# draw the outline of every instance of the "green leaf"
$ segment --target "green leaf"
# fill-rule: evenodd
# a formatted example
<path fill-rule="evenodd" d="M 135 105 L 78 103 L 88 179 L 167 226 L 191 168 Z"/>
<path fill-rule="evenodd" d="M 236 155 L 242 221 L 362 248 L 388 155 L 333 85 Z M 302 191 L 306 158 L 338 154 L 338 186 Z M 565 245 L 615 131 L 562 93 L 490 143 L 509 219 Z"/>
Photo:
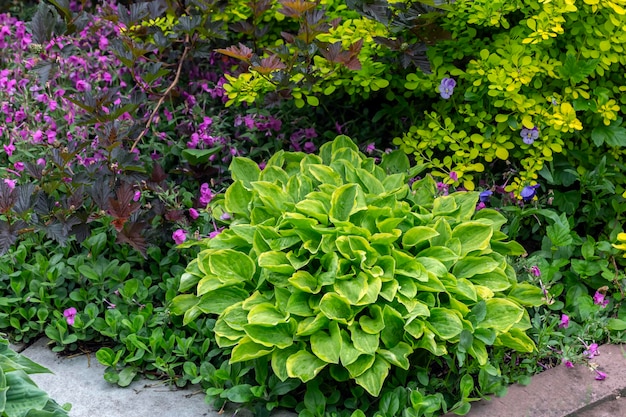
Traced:
<path fill-rule="evenodd" d="M 354 322 L 349 328 L 351 336 L 351 340 L 353 345 L 355 349 L 364 354 L 370 355 L 374 354 L 377 350 L 379 346 L 379 341 L 380 339 L 378 334 L 370 334 L 363 331 L 358 323 Z"/>
<path fill-rule="evenodd" d="M 268 270 L 274 272 L 281 274 L 289 275 L 293 274 L 295 270 L 289 261 L 286 254 L 282 252 L 278 251 L 270 251 L 259 254 L 258 261 L 259 266 Z"/>
<path fill-rule="evenodd" d="M 380 167 L 384 169 L 387 174 L 405 173 L 408 172 L 411 167 L 409 159 L 407 155 L 404 151 L 398 149 L 388 153 L 383 154 L 380 165 Z"/>
<path fill-rule="evenodd" d="M 348 221 L 351 215 L 359 211 L 366 209 L 365 198 L 361 189 L 357 184 L 346 184 L 334 190 L 331 196 L 331 205 L 329 215 L 332 222 L 343 222 Z"/>
<path fill-rule="evenodd" d="M 258 180 L 260 175 L 261 171 L 256 163 L 248 158 L 238 157 L 234 157 L 229 166 L 229 170 L 234 181 L 241 181 L 247 189 L 252 189 L 251 183 Z"/>
<path fill-rule="evenodd" d="M 515 350 L 519 352 L 533 352 L 536 348 L 536 346 L 532 339 L 528 336 L 523 331 L 519 329 L 514 328 L 509 331 L 498 336 L 496 340 L 496 345 L 501 345 Z"/>
<path fill-rule="evenodd" d="M 208 292 L 202 295 L 198 304 L 197 303 L 197 308 L 203 312 L 209 314 L 221 314 L 226 308 L 243 301 L 249 296 L 249 292 L 242 288 L 233 286 L 220 288 Z"/>
<path fill-rule="evenodd" d="M 305 350 L 300 350 L 300 351 L 290 356 L 286 361 L 287 375 L 292 378 L 298 378 L 303 382 L 307 382 L 313 379 L 328 363 L 318 358 L 311 353 Z"/>
<path fill-rule="evenodd" d="M 460 334 L 463 329 L 463 325 L 461 320 L 455 312 L 445 308 L 430 308 L 430 317 L 426 323 L 433 331 L 439 337 L 445 340 L 453 339 L 460 335 Z"/>
<path fill-rule="evenodd" d="M 205 149 L 184 149 L 181 153 L 182 158 L 188 161 L 190 165 L 200 165 L 208 163 L 211 156 L 217 153 L 222 150 L 222 146 Z"/>
<path fill-rule="evenodd" d="M 515 283 L 509 292 L 508 291 L 507 297 L 519 303 L 524 306 L 539 306 L 545 303 L 544 295 L 541 288 L 531 284 L 521 282 L 523 283 Z"/>
<path fill-rule="evenodd" d="M 486 316 L 477 326 L 477 328 L 484 328 L 493 329 L 499 332 L 506 332 L 510 330 L 512 326 L 521 320 L 523 316 L 524 310 L 521 306 L 509 300 L 501 298 L 493 298 L 485 300 L 486 312 Z"/>
<path fill-rule="evenodd" d="M 478 250 L 483 250 L 489 247 L 490 240 L 493 234 L 493 228 L 483 223 L 475 221 L 461 223 L 452 230 L 451 238 L 458 238 L 461 243 L 462 252 L 460 256 L 464 256 L 471 252 Z"/>
<path fill-rule="evenodd" d="M 199 268 L 206 273 L 210 273 L 218 277 L 223 282 L 230 280 L 237 282 L 244 282 L 250 280 L 254 276 L 256 268 L 254 261 L 244 253 L 230 249 L 223 249 L 207 252 L 206 258 L 201 257 L 202 253 L 199 254 Z"/>
<path fill-rule="evenodd" d="M 371 395 L 375 397 L 379 395 L 385 380 L 389 372 L 391 366 L 381 355 L 376 355 L 374 363 L 361 375 L 355 378 L 355 381 L 367 391 Z"/>
<path fill-rule="evenodd" d="M 452 272 L 456 278 L 471 278 L 475 275 L 488 273 L 493 271 L 498 267 L 500 263 L 492 258 L 487 256 L 476 257 L 468 256 L 459 260 L 454 266 Z"/>
<path fill-rule="evenodd" d="M 399 367 L 405 370 L 409 370 L 410 363 L 408 357 L 414 352 L 410 345 L 404 342 L 399 342 L 398 344 L 388 349 L 379 349 L 378 354 L 391 364 Z"/>
<path fill-rule="evenodd" d="M 335 293 L 326 293 L 320 301 L 319 308 L 326 317 L 331 320 L 336 320 L 342 323 L 345 323 L 353 317 L 353 313 L 349 301 L 345 298 Z"/>
<path fill-rule="evenodd" d="M 311 335 L 310 341 L 312 352 L 319 358 L 326 362 L 330 363 L 339 364 L 340 354 L 342 344 L 342 340 L 338 324 L 337 322 L 330 322 L 329 327 L 330 334 L 321 330 Z"/>
<path fill-rule="evenodd" d="M 261 303 L 253 306 L 248 312 L 247 319 L 250 324 L 273 325 L 277 325 L 281 323 L 286 323 L 289 317 L 277 309 L 274 304 L 268 303 Z"/>
<path fill-rule="evenodd" d="M 247 324 L 243 326 L 245 332 L 250 338 L 253 341 L 267 347 L 276 347 L 280 349 L 286 348 L 292 345 L 295 331 L 296 329 L 296 323 L 294 321 L 289 323 L 281 323 L 273 326 L 253 324 Z"/>
<path fill-rule="evenodd" d="M 406 247 L 411 247 L 427 241 L 432 238 L 440 234 L 434 229 L 430 227 L 422 226 L 415 226 L 405 232 L 402 238 L 402 245 Z"/>
<path fill-rule="evenodd" d="M 584 80 L 585 78 L 594 73 L 596 67 L 600 61 L 599 59 L 579 60 L 577 59 L 575 54 L 572 53 L 568 53 L 563 61 L 563 65 L 559 68 L 559 74 L 566 80 L 570 80 L 572 84 L 577 84 Z"/>
<path fill-rule="evenodd" d="M 231 351 L 229 363 L 241 362 L 251 360 L 271 354 L 274 350 L 274 347 L 268 347 L 255 342 L 248 337 L 243 337 Z"/>
<path fill-rule="evenodd" d="M 255 397 L 251 390 L 252 386 L 248 384 L 239 384 L 241 385 L 236 385 L 223 391 L 220 395 L 221 398 L 226 398 L 230 401 L 234 403 L 248 403 L 254 399 Z"/>
<path fill-rule="evenodd" d="M 250 210 L 249 205 L 251 202 L 253 193 L 245 187 L 243 181 L 236 181 L 225 191 L 225 198 L 224 207 L 228 213 L 238 215 L 236 214 L 242 215 L 246 218 L 250 218 Z"/>
<path fill-rule="evenodd" d="M 283 188 L 276 184 L 264 181 L 255 181 L 251 183 L 254 190 L 262 201 L 266 209 L 270 209 L 272 213 L 279 214 L 290 210 L 293 206 L 293 202 L 292 198 Z"/>

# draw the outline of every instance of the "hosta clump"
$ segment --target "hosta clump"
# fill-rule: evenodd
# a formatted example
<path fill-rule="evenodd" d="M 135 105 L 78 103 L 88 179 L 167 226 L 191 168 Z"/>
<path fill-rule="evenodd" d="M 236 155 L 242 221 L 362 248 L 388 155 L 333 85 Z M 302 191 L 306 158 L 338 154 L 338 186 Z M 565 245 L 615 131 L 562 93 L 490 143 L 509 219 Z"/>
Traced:
<path fill-rule="evenodd" d="M 206 247 L 189 265 L 181 280 L 181 291 L 196 290 L 194 294 L 181 294 L 174 300 L 173 309 L 189 322 L 202 314 L 216 315 L 215 336 L 220 347 L 232 348 L 230 362 L 265 358 L 279 379 L 296 378 L 306 382 L 318 377 L 346 381 L 353 380 L 373 396 L 379 395 L 390 373 L 428 363 L 433 356 L 445 358 L 452 365 L 476 373 L 489 364 L 487 346 L 501 346 L 521 351 L 533 351 L 534 343 L 524 332 L 530 325 L 524 306 L 541 304 L 541 290 L 526 283 L 519 283 L 505 256 L 523 254 L 523 248 L 499 231 L 506 219 L 493 209 L 475 210 L 479 194 L 468 192 L 436 197 L 436 183 L 428 177 L 408 187 L 406 173 L 394 173 L 393 155 L 379 165 L 358 151 L 357 146 L 344 135 L 321 147 L 319 155 L 278 151 L 262 171 L 249 159 L 237 158 L 230 164 L 234 182 L 213 206 L 214 214 L 228 213 L 233 220 L 227 229 L 214 238 L 201 243 Z"/>

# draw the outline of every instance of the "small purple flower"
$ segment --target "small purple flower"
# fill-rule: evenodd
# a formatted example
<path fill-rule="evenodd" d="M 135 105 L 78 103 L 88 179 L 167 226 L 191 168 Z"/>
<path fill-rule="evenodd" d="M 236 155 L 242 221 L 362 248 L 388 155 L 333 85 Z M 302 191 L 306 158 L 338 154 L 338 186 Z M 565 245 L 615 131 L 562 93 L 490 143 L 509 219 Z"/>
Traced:
<path fill-rule="evenodd" d="M 482 191 L 479 195 L 479 201 L 483 203 L 488 203 L 490 200 L 490 198 L 493 194 L 494 193 L 490 190 L 484 190 L 486 191 Z"/>
<path fill-rule="evenodd" d="M 177 229 L 172 235 L 172 237 L 176 244 L 182 244 L 187 238 L 186 231 L 182 229 Z"/>
<path fill-rule="evenodd" d="M 536 193 L 536 189 L 540 186 L 536 184 L 534 185 L 525 186 L 520 193 L 520 195 L 525 202 L 529 202 L 530 201 L 535 197 Z"/>
<path fill-rule="evenodd" d="M 194 220 L 196 220 L 199 216 L 199 212 L 194 208 L 190 208 L 189 211 L 189 216 Z"/>
<path fill-rule="evenodd" d="M 315 152 L 317 148 L 316 147 L 314 143 L 310 141 L 307 141 L 304 145 L 303 150 L 307 153 L 311 153 Z"/>
<path fill-rule="evenodd" d="M 481 202 L 478 203 L 475 210 L 478 211 L 482 210 L 482 209 L 486 208 L 486 207 L 485 203 L 481 201 Z"/>
<path fill-rule="evenodd" d="M 232 218 L 230 214 L 228 212 L 224 212 L 220 217 L 220 219 L 224 221 L 229 220 Z"/>
<path fill-rule="evenodd" d="M 137 202 L 141 197 L 141 193 L 138 189 L 134 194 L 133 199 L 133 201 Z"/>
<path fill-rule="evenodd" d="M 539 137 L 539 132 L 536 126 L 531 129 L 523 128 L 520 133 L 520 135 L 522 138 L 524 143 L 530 145 Z"/>
<path fill-rule="evenodd" d="M 450 179 L 455 182 L 458 181 L 458 175 L 455 171 L 451 171 L 449 175 Z"/>
<path fill-rule="evenodd" d="M 449 99 L 453 93 L 456 83 L 454 79 L 448 77 L 444 77 L 441 81 L 439 88 L 441 97 L 444 99 Z"/>
<path fill-rule="evenodd" d="M 7 179 L 3 179 L 4 183 L 7 185 L 10 190 L 12 190 L 15 188 L 17 181 L 18 180 Z"/>
<path fill-rule="evenodd" d="M 569 316 L 565 315 L 567 314 L 562 314 L 561 317 L 561 321 L 559 325 L 560 328 L 567 328 L 569 325 Z"/>
<path fill-rule="evenodd" d="M 597 343 L 593 343 L 586 348 L 588 349 L 584 351 L 583 354 L 589 358 L 587 359 L 591 359 L 599 355 L 599 352 Z"/>
<path fill-rule="evenodd" d="M 564 363 L 567 369 L 568 368 L 574 368 L 574 364 L 570 361 L 568 360 L 564 362 Z"/>
<path fill-rule="evenodd" d="M 604 309 L 608 304 L 609 300 L 605 299 L 605 295 L 597 291 L 596 291 L 593 297 L 593 300 L 594 304 L 602 306 Z"/>
<path fill-rule="evenodd" d="M 66 319 L 68 325 L 73 326 L 75 322 L 75 318 L 77 314 L 77 312 L 76 308 L 72 307 L 69 308 L 63 311 L 63 315 Z"/>
<path fill-rule="evenodd" d="M 201 205 L 205 206 L 210 203 L 214 196 L 212 192 L 209 187 L 208 183 L 203 183 L 200 188 L 200 196 L 199 201 Z"/>
<path fill-rule="evenodd" d="M 374 143 L 371 143 L 367 145 L 365 150 L 368 154 L 372 154 L 376 149 L 376 148 Z"/>
<path fill-rule="evenodd" d="M 224 229 L 224 227 L 222 227 L 217 229 L 216 229 L 212 232 L 209 233 L 209 238 L 212 239 L 219 235 Z"/>
<path fill-rule="evenodd" d="M 607 376 L 606 373 L 603 372 L 596 369 L 595 371 L 597 375 L 596 375 L 595 379 L 601 381 L 605 379 L 606 379 Z"/>
<path fill-rule="evenodd" d="M 538 266 L 534 265 L 530 268 L 530 270 L 531 274 L 536 277 L 537 277 L 541 276 L 541 272 Z"/>

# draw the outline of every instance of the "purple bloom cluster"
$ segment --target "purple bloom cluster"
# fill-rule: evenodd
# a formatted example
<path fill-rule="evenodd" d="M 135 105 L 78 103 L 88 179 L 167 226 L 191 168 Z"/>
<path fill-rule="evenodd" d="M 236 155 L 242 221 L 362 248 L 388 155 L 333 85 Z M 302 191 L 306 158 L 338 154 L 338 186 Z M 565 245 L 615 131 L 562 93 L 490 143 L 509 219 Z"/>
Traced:
<path fill-rule="evenodd" d="M 453 78 L 446 77 L 441 80 L 441 82 L 439 88 L 440 93 L 441 97 L 445 99 L 449 99 L 452 95 L 454 91 L 455 85 L 456 87 L 456 82 Z"/>

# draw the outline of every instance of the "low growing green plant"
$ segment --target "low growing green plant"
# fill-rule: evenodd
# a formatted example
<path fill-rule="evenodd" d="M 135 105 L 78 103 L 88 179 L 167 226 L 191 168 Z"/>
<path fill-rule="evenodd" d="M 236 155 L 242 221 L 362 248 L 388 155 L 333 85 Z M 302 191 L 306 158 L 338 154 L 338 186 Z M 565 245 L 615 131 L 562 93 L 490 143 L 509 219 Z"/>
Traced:
<path fill-rule="evenodd" d="M 299 380 L 308 384 L 303 406 L 328 380 L 378 396 L 399 386 L 410 387 L 412 393 L 403 400 L 414 416 L 425 415 L 427 409 L 467 411 L 472 394 L 491 391 L 499 370 L 490 362 L 490 349 L 512 349 L 525 352 L 534 351 L 535 344 L 524 332 L 531 326 L 525 307 L 542 304 L 542 291 L 534 285 L 518 282 L 506 255 L 521 255 L 525 250 L 499 230 L 506 218 L 493 209 L 476 210 L 478 193 L 466 192 L 437 197 L 437 185 L 430 176 L 407 186 L 408 159 L 399 151 L 384 156 L 380 165 L 360 152 L 347 136 L 341 136 L 321 147 L 319 155 L 280 151 L 273 156 L 262 171 L 248 158 L 235 158 L 230 166 L 234 183 L 211 205 L 215 218 L 231 218 L 228 228 L 212 239 L 199 242 L 203 249 L 181 277 L 182 294 L 174 298 L 172 308 L 189 323 L 206 314 L 217 317 L 214 330 L 217 344 L 230 352 L 230 363 L 244 362 L 261 369 L 269 363 L 274 374 L 282 381 Z M 354 410 L 364 409 L 358 403 L 372 400 L 358 397 L 351 401 Z M 300 415 L 322 415 L 311 411 Z"/>

